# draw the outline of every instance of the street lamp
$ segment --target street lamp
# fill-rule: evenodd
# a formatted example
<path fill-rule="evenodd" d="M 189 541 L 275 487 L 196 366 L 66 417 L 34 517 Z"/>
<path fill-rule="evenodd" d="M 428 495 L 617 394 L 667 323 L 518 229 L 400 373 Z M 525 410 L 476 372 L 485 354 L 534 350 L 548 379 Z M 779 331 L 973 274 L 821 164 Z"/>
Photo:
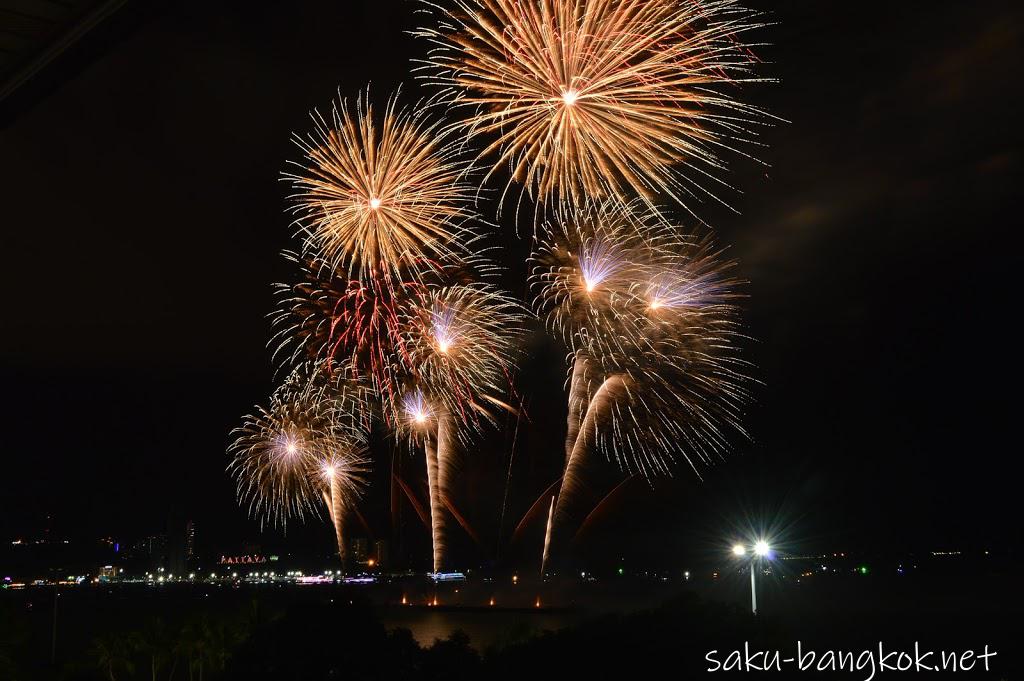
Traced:
<path fill-rule="evenodd" d="M 770 558 L 771 548 L 767 542 L 763 540 L 759 540 L 754 543 L 749 565 L 750 571 L 751 597 L 751 606 L 753 614 L 757 615 L 756 584 L 756 572 L 760 565 L 762 559 Z M 732 549 L 732 553 L 737 557 L 744 557 L 747 553 L 746 547 L 741 544 L 735 544 Z"/>

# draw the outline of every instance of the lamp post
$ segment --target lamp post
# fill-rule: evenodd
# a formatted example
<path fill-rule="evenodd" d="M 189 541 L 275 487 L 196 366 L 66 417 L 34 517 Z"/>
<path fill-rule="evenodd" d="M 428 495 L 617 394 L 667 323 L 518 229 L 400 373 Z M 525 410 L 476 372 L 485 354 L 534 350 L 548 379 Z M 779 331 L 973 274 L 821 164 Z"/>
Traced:
<path fill-rule="evenodd" d="M 770 553 L 770 546 L 763 540 L 758 540 L 754 544 L 749 566 L 750 572 L 751 594 L 751 606 L 753 615 L 757 615 L 756 581 L 756 570 L 760 566 L 761 560 L 768 557 Z M 732 552 L 736 557 L 744 557 L 747 553 L 746 547 L 741 544 L 737 544 L 733 546 Z"/>

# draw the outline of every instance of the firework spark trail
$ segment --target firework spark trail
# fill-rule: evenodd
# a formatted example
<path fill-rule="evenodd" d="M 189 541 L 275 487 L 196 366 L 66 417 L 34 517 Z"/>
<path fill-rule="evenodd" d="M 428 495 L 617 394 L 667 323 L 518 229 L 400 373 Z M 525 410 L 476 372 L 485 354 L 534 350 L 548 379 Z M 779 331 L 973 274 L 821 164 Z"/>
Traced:
<path fill-rule="evenodd" d="M 597 420 L 610 409 L 617 396 L 616 391 L 621 391 L 624 387 L 627 379 L 620 375 L 614 375 L 605 379 L 593 396 L 566 464 L 563 481 L 555 511 L 556 519 L 561 520 L 565 513 L 567 499 L 572 498 L 581 483 L 580 475 L 586 453 L 596 439 L 598 426 Z"/>
<path fill-rule="evenodd" d="M 352 503 L 358 498 L 349 492 L 354 483 L 361 484 L 362 475 L 367 471 L 367 460 L 364 456 L 366 448 L 364 443 L 358 450 L 343 451 L 336 449 L 328 452 L 319 460 L 320 472 L 324 487 L 323 491 L 329 510 L 329 516 L 334 528 L 338 554 L 344 570 L 348 568 L 345 535 L 346 517 L 349 511 L 357 511 Z M 359 413 L 352 416 L 358 419 Z M 348 407 L 352 406 L 350 400 Z"/>
<path fill-rule="evenodd" d="M 541 507 L 542 502 L 552 493 L 558 488 L 562 480 L 560 475 L 541 493 L 530 507 L 517 524 L 511 536 L 510 543 L 515 543 L 521 535 L 521 534 L 535 514 Z"/>
<path fill-rule="evenodd" d="M 579 525 L 579 528 L 572 538 L 573 543 L 577 542 L 583 535 L 587 529 L 595 520 L 602 509 L 623 490 L 626 489 L 627 484 L 631 482 L 634 478 L 633 476 L 628 476 L 619 483 L 607 494 L 599 501 Z"/>
<path fill-rule="evenodd" d="M 345 499 L 342 488 L 342 478 L 329 471 L 328 476 L 329 487 L 328 502 L 330 509 L 330 515 L 335 531 L 338 553 L 344 569 L 347 564 L 346 544 L 344 539 Z"/>
<path fill-rule="evenodd" d="M 542 556 L 541 569 L 541 576 L 545 574 L 550 555 L 550 549 L 555 512 L 556 499 L 556 495 L 552 495 L 549 507 L 549 511 L 545 528 L 545 533 Z"/>
<path fill-rule="evenodd" d="M 567 431 L 565 446 L 566 466 L 569 461 L 578 436 L 583 416 L 586 412 L 589 398 L 585 390 L 586 383 L 587 361 L 584 356 L 577 356 L 573 358 L 568 402 Z"/>
<path fill-rule="evenodd" d="M 448 510 L 453 491 L 452 483 L 456 473 L 455 466 L 456 449 L 454 443 L 453 431 L 455 425 L 452 421 L 450 414 L 442 414 L 437 420 L 434 438 L 436 443 L 437 459 L 437 488 L 441 504 Z"/>
<path fill-rule="evenodd" d="M 552 539 L 553 529 L 567 524 L 570 519 L 569 504 L 575 499 L 582 484 L 581 476 L 586 454 L 597 437 L 598 421 L 611 407 L 617 396 L 616 392 L 622 390 L 625 386 L 627 379 L 621 375 L 614 375 L 605 379 L 590 400 L 578 433 L 566 463 L 562 485 L 556 498 L 553 498 L 553 506 L 545 543 L 542 573 L 546 568 L 550 553 L 549 544 Z"/>
<path fill-rule="evenodd" d="M 520 403 L 520 410 L 516 411 L 515 427 L 513 431 L 506 470 L 504 489 L 498 523 L 497 541 L 495 549 L 495 561 L 501 560 L 501 548 L 504 535 L 504 520 L 508 507 L 512 478 L 513 467 L 518 441 L 519 428 L 521 419 L 520 414 L 522 407 L 522 403 Z"/>
<path fill-rule="evenodd" d="M 447 510 L 450 505 L 448 498 L 451 482 L 451 463 L 449 459 L 453 456 L 452 415 L 432 406 L 422 391 L 418 390 L 406 396 L 403 402 L 406 415 L 406 426 L 412 441 L 422 443 L 428 479 L 429 518 L 432 546 L 432 568 L 434 573 L 442 571 L 446 562 L 447 532 Z"/>
<path fill-rule="evenodd" d="M 397 483 L 406 496 L 425 528 L 430 529 L 430 520 L 426 511 L 424 510 L 420 501 L 409 487 L 407 483 L 396 474 L 393 473 L 393 478 Z"/>
<path fill-rule="evenodd" d="M 443 495 L 442 501 L 447 511 L 459 524 L 467 534 L 479 548 L 484 549 L 484 545 L 477 533 L 469 523 L 467 519 L 462 515 L 454 505 L 449 497 Z"/>
<path fill-rule="evenodd" d="M 772 121 L 765 111 L 732 98 L 738 84 L 766 80 L 753 74 L 757 61 L 743 36 L 761 26 L 754 13 L 729 0 L 451 0 L 445 3 L 423 0 L 436 20 L 416 33 L 434 45 L 424 65 L 425 78 L 439 86 L 444 103 L 468 111 L 458 126 L 467 137 L 489 140 L 478 158 L 492 157 L 487 179 L 506 166 L 512 173 L 508 186 L 517 179 L 540 203 L 634 194 L 651 200 L 654 195 L 670 196 L 686 207 L 688 199 L 717 195 L 706 184 L 723 184 L 721 151 L 740 152 L 735 145 L 752 142 L 755 127 Z"/>
<path fill-rule="evenodd" d="M 291 164 L 295 170 L 284 175 L 292 184 L 297 226 L 306 237 L 307 248 L 322 254 L 331 267 L 363 282 L 373 279 L 388 283 L 414 278 L 435 268 L 435 260 L 454 260 L 474 238 L 466 223 L 477 217 L 470 207 L 475 190 L 467 181 L 468 166 L 437 122 L 429 123 L 421 114 L 398 108 L 398 96 L 391 96 L 380 117 L 370 104 L 368 91 L 357 98 L 354 107 L 341 98 L 333 103 L 329 121 L 316 111 L 311 114 L 315 130 L 311 135 L 293 137 L 306 158 Z"/>
<path fill-rule="evenodd" d="M 442 572 L 445 554 L 445 523 L 444 506 L 440 484 L 440 466 L 437 443 L 438 435 L 436 430 L 432 435 L 427 437 L 424 443 L 428 480 L 430 517 L 431 523 L 433 565 L 433 573 Z"/>

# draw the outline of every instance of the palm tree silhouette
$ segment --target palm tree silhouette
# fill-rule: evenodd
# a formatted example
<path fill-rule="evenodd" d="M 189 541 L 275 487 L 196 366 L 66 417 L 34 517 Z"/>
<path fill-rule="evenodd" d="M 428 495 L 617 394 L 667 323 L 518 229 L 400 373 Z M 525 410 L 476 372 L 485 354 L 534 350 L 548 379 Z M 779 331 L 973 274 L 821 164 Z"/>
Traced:
<path fill-rule="evenodd" d="M 123 672 L 129 675 L 134 672 L 135 666 L 131 659 L 133 645 L 130 637 L 122 633 L 103 634 L 94 640 L 91 651 L 99 666 L 106 674 L 110 681 L 117 681 L 116 673 Z"/>

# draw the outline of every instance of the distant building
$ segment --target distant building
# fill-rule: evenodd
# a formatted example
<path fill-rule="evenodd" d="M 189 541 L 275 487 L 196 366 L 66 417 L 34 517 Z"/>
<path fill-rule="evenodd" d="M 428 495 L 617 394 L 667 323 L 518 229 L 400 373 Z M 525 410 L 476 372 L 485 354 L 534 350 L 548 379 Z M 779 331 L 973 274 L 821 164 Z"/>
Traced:
<path fill-rule="evenodd" d="M 354 539 L 352 549 L 352 556 L 356 563 L 366 563 L 369 558 L 369 544 L 368 539 L 364 537 Z"/>
<path fill-rule="evenodd" d="M 124 553 L 124 560 L 132 564 L 134 570 L 153 570 L 159 567 L 163 567 L 167 560 L 167 535 L 161 534 L 145 537 L 133 543 Z"/>
<path fill-rule="evenodd" d="M 388 540 L 380 539 L 374 543 L 374 550 L 376 565 L 379 569 L 387 569 L 389 566 L 389 561 Z"/>
<path fill-rule="evenodd" d="M 195 541 L 195 526 L 194 521 L 190 520 L 186 523 L 185 534 L 185 560 L 190 563 L 196 558 Z"/>

